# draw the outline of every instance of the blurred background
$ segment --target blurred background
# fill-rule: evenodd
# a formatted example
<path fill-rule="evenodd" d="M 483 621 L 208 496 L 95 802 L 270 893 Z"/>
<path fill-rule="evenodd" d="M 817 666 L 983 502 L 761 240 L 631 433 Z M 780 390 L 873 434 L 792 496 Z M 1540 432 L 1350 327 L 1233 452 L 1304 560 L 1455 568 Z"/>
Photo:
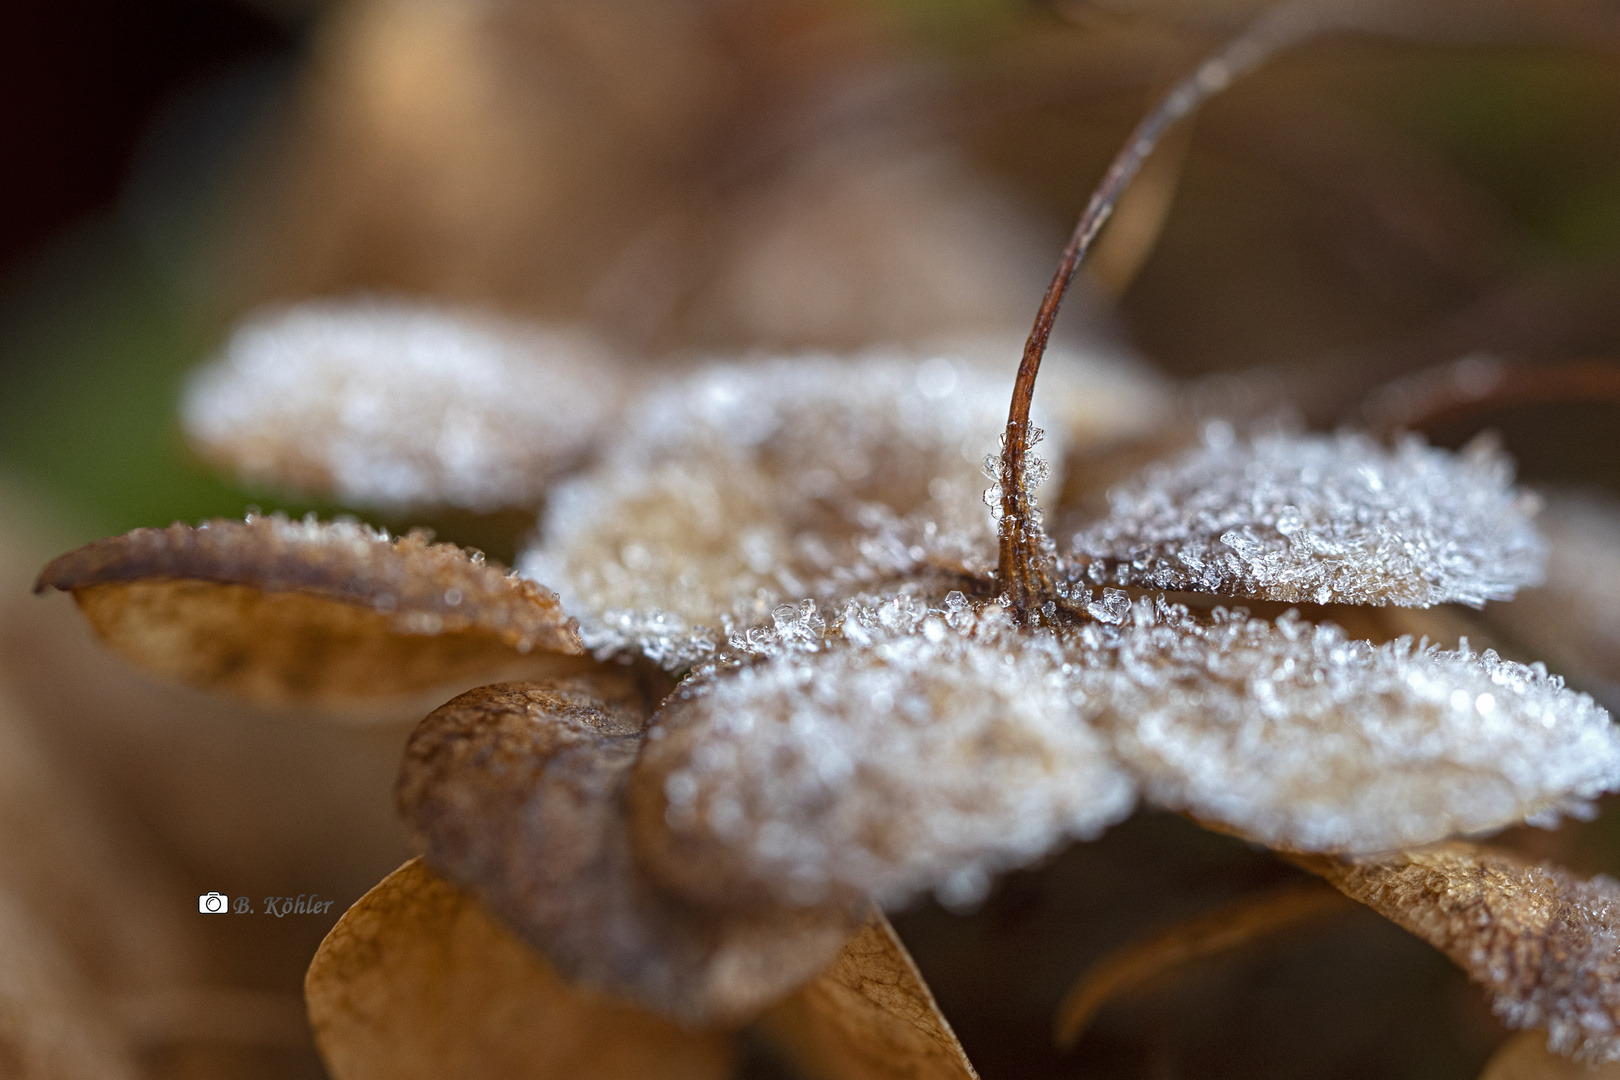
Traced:
<path fill-rule="evenodd" d="M 245 498 L 187 459 L 173 419 L 178 382 L 242 313 L 270 300 L 394 290 L 596 325 L 631 353 L 850 346 L 981 332 L 1019 336 L 1083 197 L 1145 104 L 1258 4 L 1240 0 L 879 0 L 577 4 L 79 3 L 7 14 L 0 134 L 6 153 L 0 228 L 0 465 L 79 518 L 82 536 L 239 510 Z M 1098 252 L 1097 319 L 1158 370 L 1183 378 L 1256 367 L 1360 374 L 1363 383 L 1477 350 L 1536 359 L 1604 355 L 1620 328 L 1614 260 L 1620 248 L 1620 144 L 1612 4 L 1448 0 L 1384 34 L 1337 35 L 1292 53 L 1219 100 L 1157 156 L 1113 249 Z M 1613 468 L 1615 453 L 1538 416 L 1515 420 L 1536 438 L 1512 440 L 1531 470 Z"/>
<path fill-rule="evenodd" d="M 266 304 L 353 293 L 406 294 L 594 329 L 632 361 L 973 341 L 1004 352 L 1009 371 L 1068 230 L 1110 157 L 1154 96 L 1263 5 L 1240 0 L 74 0 L 9 7 L 0 18 L 0 552 L 4 570 L 2 735 L 26 766 L 0 804 L 0 835 L 35 821 L 33 839 L 0 840 L 0 885 L 22 897 L 17 920 L 53 925 L 111 1046 L 149 1076 L 319 1076 L 298 1005 L 298 979 L 329 922 L 220 928 L 175 921 L 198 891 L 320 893 L 341 909 L 405 856 L 386 801 L 409 716 L 361 729 L 237 708 L 138 679 L 90 644 L 65 601 L 24 595 L 41 559 L 103 534 L 260 508 L 331 512 L 335 507 L 236 486 L 188 453 L 175 416 L 182 381 L 243 315 Z M 1479 353 L 1536 366 L 1620 355 L 1620 5 L 1592 0 L 1435 0 L 1372 32 L 1334 35 L 1294 51 L 1216 101 L 1156 153 L 1097 252 L 1061 333 L 1212 400 L 1291 400 L 1309 423 L 1331 426 L 1386 380 Z M 1335 928 L 1290 954 L 1251 957 L 1100 1025 L 1074 1058 L 1059 1058 L 1045 1039 L 1052 1003 L 1088 958 L 1147 926 L 1290 874 L 1268 859 L 1173 820 L 1144 817 L 1037 873 L 1014 875 L 971 920 L 926 907 L 899 922 L 986 1076 L 1177 1076 L 1471 1076 L 1502 1035 L 1472 989 L 1424 947 L 1371 917 Z M 1430 432 L 1443 443 L 1496 427 L 1532 483 L 1615 489 L 1620 470 L 1612 404 L 1593 401 L 1481 409 Z M 529 522 L 442 515 L 438 532 L 509 560 Z M 1600 828 L 1555 849 L 1582 870 L 1620 869 L 1620 850 Z M 89 916 L 87 892 L 147 916 Z M 100 975 L 88 958 L 122 949 L 132 959 Z M 151 986 L 206 985 L 208 994 L 154 994 Z"/>

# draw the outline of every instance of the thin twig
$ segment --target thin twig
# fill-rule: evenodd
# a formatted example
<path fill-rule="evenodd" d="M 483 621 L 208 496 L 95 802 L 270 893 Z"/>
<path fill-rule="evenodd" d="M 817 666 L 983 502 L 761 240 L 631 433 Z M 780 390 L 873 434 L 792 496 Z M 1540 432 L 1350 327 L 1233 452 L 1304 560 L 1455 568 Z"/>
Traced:
<path fill-rule="evenodd" d="M 1470 356 L 1458 361 L 1405 376 L 1371 393 L 1353 418 L 1384 438 L 1403 430 L 1424 430 L 1451 420 L 1477 415 L 1502 407 L 1542 403 L 1595 403 L 1620 404 L 1620 362 L 1613 360 L 1580 360 L 1534 364 L 1513 363 L 1487 356 Z"/>

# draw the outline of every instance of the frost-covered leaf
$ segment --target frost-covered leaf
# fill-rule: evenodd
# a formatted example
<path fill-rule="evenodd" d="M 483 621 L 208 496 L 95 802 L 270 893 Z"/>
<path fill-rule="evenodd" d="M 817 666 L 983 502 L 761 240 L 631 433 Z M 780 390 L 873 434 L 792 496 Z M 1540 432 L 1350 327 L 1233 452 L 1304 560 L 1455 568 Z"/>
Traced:
<path fill-rule="evenodd" d="M 1549 546 L 1546 575 L 1543 585 L 1522 591 L 1512 604 L 1494 605 L 1488 612 L 1490 620 L 1522 644 L 1554 661 L 1611 706 L 1620 702 L 1620 503 L 1597 494 L 1548 496 L 1546 507 L 1536 520 Z"/>
<path fill-rule="evenodd" d="M 1094 963 L 1064 997 L 1055 1020 L 1054 1040 L 1064 1051 L 1073 1047 L 1098 1013 L 1109 1001 L 1145 988 L 1167 974 L 1207 957 L 1238 949 L 1306 923 L 1325 918 L 1353 905 L 1338 893 L 1319 882 L 1308 885 L 1291 885 L 1245 897 L 1122 946 Z"/>
<path fill-rule="evenodd" d="M 393 301 L 314 302 L 262 314 L 238 327 L 219 360 L 193 377 L 184 406 L 185 428 L 201 451 L 251 484 L 331 494 L 344 503 L 392 508 L 444 504 L 479 511 L 539 505 L 546 486 L 595 444 L 622 404 L 624 389 L 617 363 L 604 347 L 581 332 L 549 331 L 488 316 Z"/>
<path fill-rule="evenodd" d="M 875 910 L 857 934 L 846 943 L 832 964 L 805 987 L 766 1014 L 761 1025 L 767 1036 L 788 1052 L 797 1068 L 813 1080 L 977 1080 L 977 1075 L 912 959 L 887 919 Z"/>
<path fill-rule="evenodd" d="M 195 528 L 178 524 L 100 540 L 55 559 L 42 571 L 35 591 L 51 587 L 71 592 L 96 632 L 121 655 L 147 670 L 203 687 L 270 701 L 335 701 L 421 689 L 479 673 L 497 673 L 532 653 L 579 653 L 577 634 L 552 595 L 450 544 L 431 544 L 419 534 L 393 539 L 359 524 L 251 516 L 245 521 L 216 520 Z"/>
<path fill-rule="evenodd" d="M 521 562 L 522 571 L 561 590 L 567 608 L 580 617 L 587 645 L 606 650 L 636 649 L 670 667 L 686 666 L 711 653 L 732 631 L 767 621 L 776 605 L 808 597 L 826 603 L 916 573 L 928 565 L 985 569 L 994 559 L 994 533 L 982 496 L 986 483 L 980 466 L 1003 426 L 1010 384 L 959 361 L 873 357 L 855 360 L 816 358 L 707 369 L 650 397 L 629 421 L 626 437 L 594 471 L 557 488 L 548 504 L 541 545 Z"/>
<path fill-rule="evenodd" d="M 1302 865 L 1442 951 L 1490 992 L 1495 1013 L 1509 1028 L 1546 1028 L 1550 1050 L 1589 1062 L 1620 1060 L 1620 885 L 1604 875 L 1586 881 L 1562 870 L 1529 864 L 1506 852 L 1460 843 L 1418 850 L 1361 863 L 1314 857 L 1301 860 Z"/>
<path fill-rule="evenodd" d="M 1333 624 L 1310 625 L 1289 612 L 1272 623 L 1217 609 L 1206 619 L 1162 600 L 1128 602 L 1122 592 L 1109 590 L 1093 605 L 1111 620 L 1081 630 L 1090 693 L 1105 700 L 1117 752 L 1139 780 L 1145 798 L 1276 847 L 1295 850 L 1378 852 L 1498 827 L 1529 817 L 1545 820 L 1560 810 L 1581 811 L 1588 799 L 1620 786 L 1620 736 L 1605 710 L 1542 668 L 1503 661 L 1491 652 L 1441 651 L 1403 638 L 1378 646 L 1350 639 Z"/>
<path fill-rule="evenodd" d="M 624 1077 L 657 1076 L 680 1080 L 722 1080 L 731 1074 L 732 1050 L 726 1037 L 695 1034 L 633 1006 L 571 987 L 539 956 L 492 916 L 470 894 L 438 877 L 418 858 L 388 876 L 347 911 L 323 941 L 306 975 L 305 994 L 322 1057 L 335 1080 L 508 1080 L 619 1080 Z"/>
<path fill-rule="evenodd" d="M 554 685 L 523 683 L 485 687 L 460 696 L 422 721 L 407 747 L 398 789 L 399 810 L 433 867 L 474 893 L 572 980 L 633 998 L 691 1024 L 712 1025 L 743 1021 L 807 980 L 828 963 L 856 925 L 844 905 L 793 909 L 737 901 L 706 907 L 692 905 L 661 890 L 638 863 L 621 798 L 628 773 L 642 744 L 647 709 L 631 680 L 603 675 Z"/>
<path fill-rule="evenodd" d="M 1364 436 L 1344 432 L 1335 436 L 1273 434 L 1236 438 L 1225 424 L 1211 424 L 1202 445 L 1109 492 L 1110 514 L 1076 534 L 1069 549 L 1076 571 L 1091 581 L 1292 602 L 1425 606 L 1453 601 L 1478 606 L 1540 580 L 1543 547 L 1531 523 L 1536 500 L 1512 488 L 1512 465 L 1492 444 L 1478 440 L 1456 455 L 1408 437 L 1389 450 Z"/>
<path fill-rule="evenodd" d="M 686 679 L 660 711 L 647 750 L 634 775 L 630 799 L 645 846 L 661 877 L 693 898 L 713 904 L 752 890 L 798 904 L 865 895 L 891 905 L 931 887 L 948 903 L 971 904 L 983 896 L 993 872 L 1034 861 L 1068 838 L 1091 837 L 1130 812 L 1134 787 L 1085 717 L 1085 706 L 1065 672 L 1065 654 L 1052 639 L 1020 636 L 994 604 L 977 613 L 960 593 L 951 593 L 937 609 L 903 596 L 849 605 L 826 626 L 812 602 L 778 611 L 775 631 L 751 634 L 737 644 L 745 654 Z"/>

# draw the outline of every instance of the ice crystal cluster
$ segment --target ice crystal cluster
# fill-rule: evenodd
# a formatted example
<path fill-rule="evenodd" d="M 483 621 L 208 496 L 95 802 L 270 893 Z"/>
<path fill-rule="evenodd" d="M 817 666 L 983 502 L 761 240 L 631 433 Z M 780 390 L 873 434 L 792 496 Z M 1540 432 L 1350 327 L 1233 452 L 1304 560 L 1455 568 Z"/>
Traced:
<path fill-rule="evenodd" d="M 982 498 L 981 459 L 994 446 L 1004 423 L 1010 382 L 957 360 L 871 357 L 848 360 L 817 358 L 710 367 L 645 398 L 626 424 L 625 436 L 592 471 L 552 491 L 539 545 L 520 565 L 524 573 L 559 590 L 590 646 L 604 651 L 637 650 L 668 667 L 684 667 L 708 655 L 736 629 L 767 623 L 779 603 L 807 598 L 826 603 L 898 581 L 928 565 L 981 572 L 994 557 L 995 534 Z M 1060 455 L 1064 440 L 1058 430 L 1047 442 Z"/>
<path fill-rule="evenodd" d="M 1605 710 L 1538 664 L 1527 666 L 1502 660 L 1494 653 L 1428 648 L 1404 637 L 1380 646 L 1350 639 L 1333 623 L 1312 625 L 1287 612 L 1274 623 L 1216 609 L 1212 620 L 1199 619 L 1178 605 L 1142 599 L 1118 626 L 1085 629 L 1094 646 L 1083 651 L 1096 671 L 1084 681 L 1106 698 L 1114 745 L 1153 802 L 1222 824 L 1279 849 L 1373 853 L 1505 825 L 1528 816 L 1583 810 L 1585 801 L 1620 784 L 1620 742 Z"/>
<path fill-rule="evenodd" d="M 347 504 L 386 507 L 443 503 L 478 511 L 538 504 L 546 487 L 563 469 L 577 464 L 619 405 L 621 386 L 616 364 L 604 348 L 581 334 L 539 329 L 491 317 L 384 301 L 309 303 L 259 316 L 236 331 L 221 358 L 192 381 L 183 415 L 190 436 L 207 455 L 229 462 L 244 480 L 331 491 Z"/>
<path fill-rule="evenodd" d="M 1065 655 L 1054 638 L 1018 635 L 996 605 L 976 612 L 958 591 L 935 608 L 903 595 L 849 602 L 827 627 L 813 602 L 779 609 L 772 631 L 751 637 L 748 659 L 719 664 L 686 680 L 660 714 L 640 774 L 638 797 L 662 814 L 672 837 L 660 867 L 690 895 L 715 896 L 749 881 L 766 881 L 786 901 L 799 904 L 866 895 L 891 905 L 930 885 L 950 904 L 978 901 L 995 871 L 1032 862 L 1062 840 L 1091 837 L 1128 814 L 1134 803 L 1134 786 L 1087 718 L 1088 702 L 1065 673 Z"/>
<path fill-rule="evenodd" d="M 661 874 L 684 893 L 713 903 L 762 884 L 784 902 L 803 904 L 863 893 L 892 904 L 930 886 L 952 904 L 977 900 L 995 871 L 1027 864 L 1074 837 L 1090 836 L 1128 813 L 1138 788 L 1146 799 L 1283 849 L 1373 854 L 1571 809 L 1620 783 L 1620 743 L 1604 710 L 1545 671 L 1466 651 L 1443 651 L 1401 639 L 1376 647 L 1288 614 L 1274 623 L 1219 609 L 1202 616 L 1158 598 L 1132 602 L 1109 589 L 1093 600 L 1099 621 L 1065 631 L 1019 631 L 996 602 L 972 602 L 956 591 L 932 606 L 911 596 L 863 597 L 826 619 L 813 602 L 779 607 L 772 627 L 741 636 L 685 682 L 659 714 L 634 793 L 644 815 L 662 816 L 670 844 L 654 855 Z"/>
<path fill-rule="evenodd" d="M 1492 1009 L 1510 1028 L 1546 1027 L 1550 1050 L 1589 1063 L 1620 1060 L 1620 920 L 1620 883 L 1602 874 L 1588 881 L 1555 869 L 1527 867 L 1517 883 L 1524 892 L 1549 900 L 1545 946 L 1528 950 L 1506 934 L 1494 935 L 1496 947 L 1475 963 L 1494 992 Z"/>
<path fill-rule="evenodd" d="M 1202 445 L 1109 493 L 1110 514 L 1072 538 L 1073 556 L 1089 561 L 1093 581 L 1296 602 L 1423 606 L 1453 601 L 1479 606 L 1489 599 L 1510 599 L 1517 588 L 1538 581 L 1543 550 L 1531 522 L 1534 499 L 1512 488 L 1512 463 L 1488 441 L 1476 441 L 1456 456 L 1407 436 L 1390 451 L 1364 435 L 1309 436 L 1277 434 L 1238 438 L 1227 424 L 1209 424 Z"/>

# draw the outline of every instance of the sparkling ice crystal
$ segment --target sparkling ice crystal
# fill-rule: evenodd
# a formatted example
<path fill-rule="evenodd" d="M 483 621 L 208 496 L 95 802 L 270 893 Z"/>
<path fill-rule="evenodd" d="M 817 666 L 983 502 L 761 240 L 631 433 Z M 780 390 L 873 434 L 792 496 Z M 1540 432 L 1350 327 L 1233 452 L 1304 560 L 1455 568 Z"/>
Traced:
<path fill-rule="evenodd" d="M 1109 492 L 1110 514 L 1074 537 L 1070 552 L 1094 582 L 1213 593 L 1291 602 L 1418 606 L 1457 602 L 1478 606 L 1540 580 L 1543 549 L 1530 521 L 1535 499 L 1513 490 L 1511 463 L 1488 442 L 1479 440 L 1455 455 L 1406 436 L 1390 451 L 1364 435 L 1342 433 L 1335 436 L 1272 434 L 1238 439 L 1224 423 L 1209 426 L 1203 445 L 1170 462 L 1152 466 L 1135 482 Z"/>

